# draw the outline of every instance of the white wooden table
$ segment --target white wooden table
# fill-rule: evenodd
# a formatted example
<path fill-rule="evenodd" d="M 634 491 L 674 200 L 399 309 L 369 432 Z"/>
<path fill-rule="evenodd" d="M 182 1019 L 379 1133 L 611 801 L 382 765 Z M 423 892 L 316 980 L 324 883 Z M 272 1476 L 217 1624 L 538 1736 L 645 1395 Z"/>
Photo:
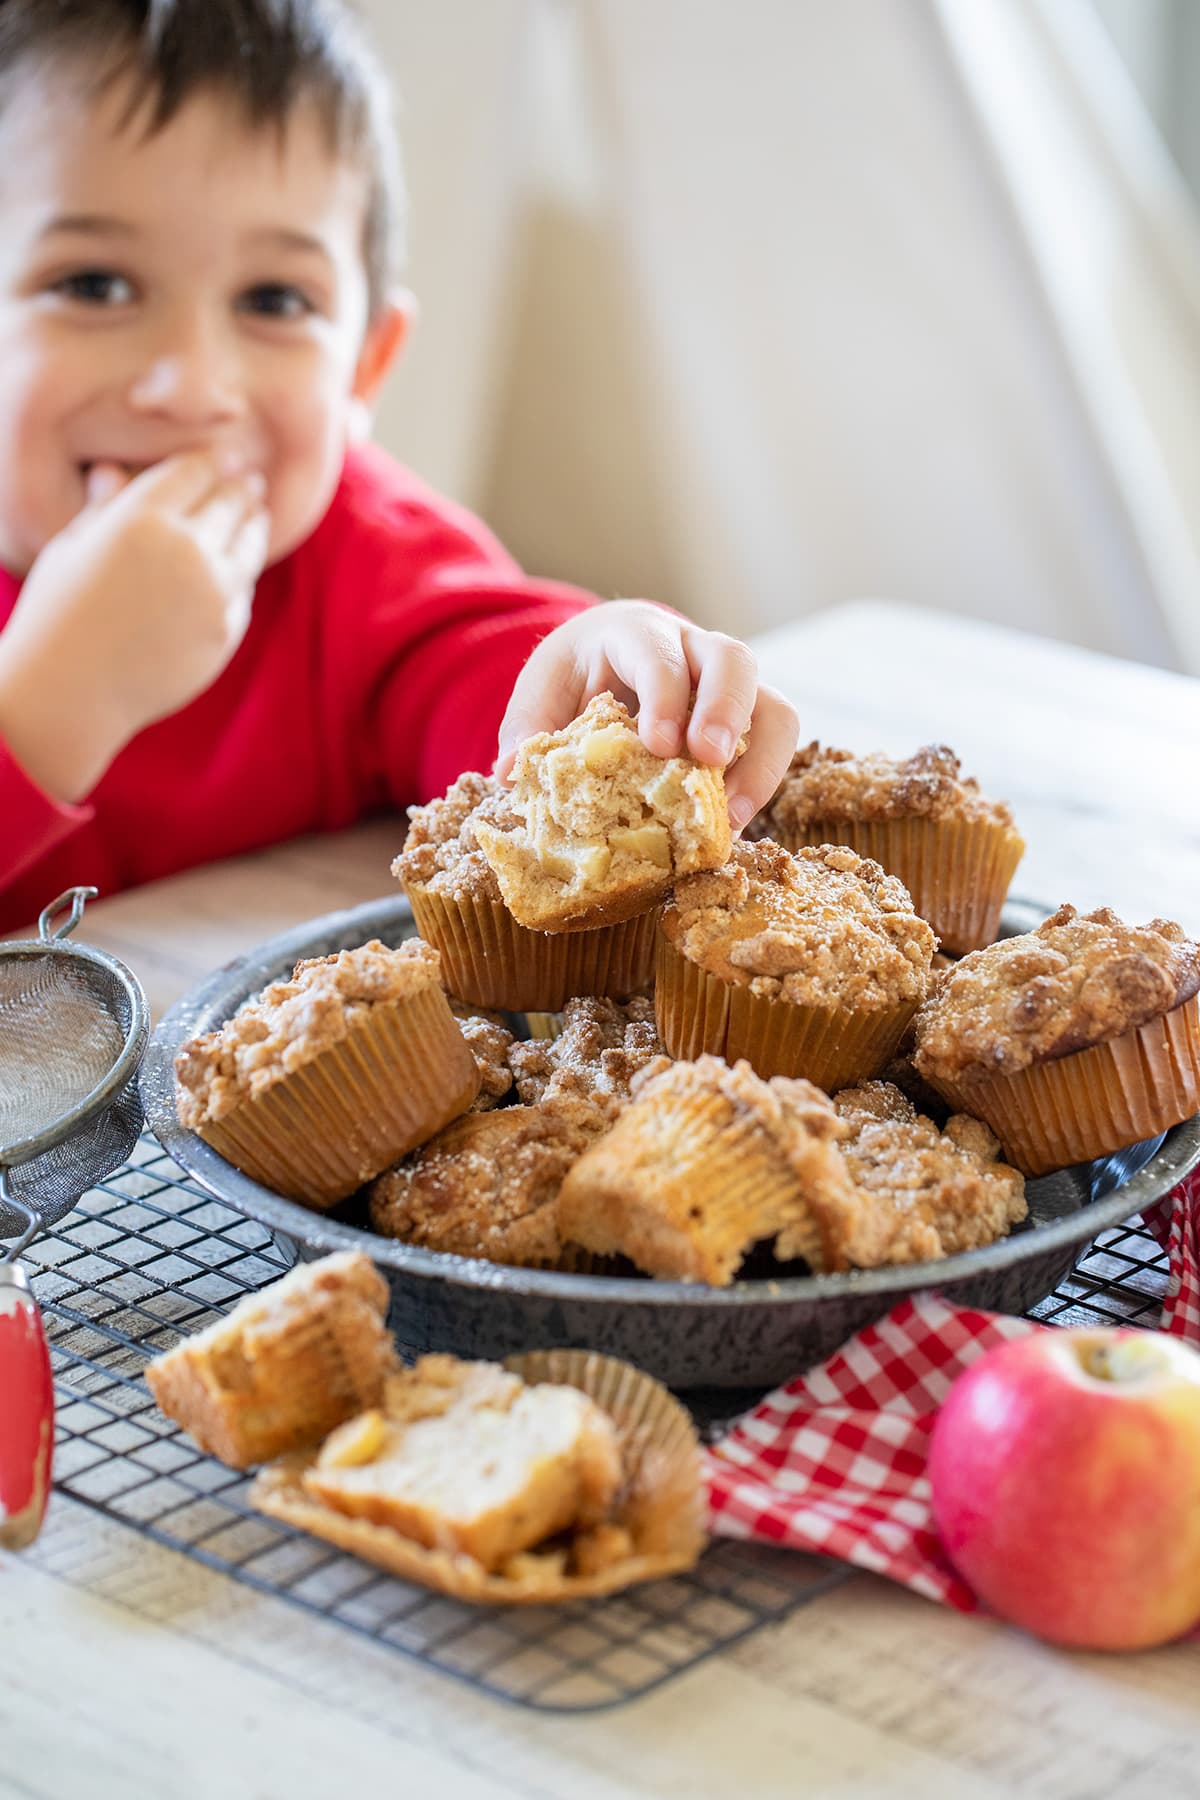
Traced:
<path fill-rule="evenodd" d="M 160 1795 L 266 1800 L 353 1794 L 612 1800 L 617 1796 L 790 1796 L 1074 1800 L 1200 1800 L 1200 1643 L 1125 1658 L 1061 1653 L 989 1620 L 953 1615 L 874 1578 L 860 1577 L 617 1714 L 553 1718 L 508 1709 L 319 1620 L 309 1620 L 58 1495 L 40 1541 L 20 1557 L 0 1556 L 0 1796 L 60 1800 Z M 992 628 L 891 606 L 860 603 L 771 634 L 757 645 L 768 676 L 800 705 L 804 731 L 836 743 L 901 751 L 934 738 L 951 743 L 988 790 L 1010 799 L 1030 847 L 1013 888 L 1049 903 L 1111 904 L 1130 919 L 1172 915 L 1200 935 L 1200 683 Z M 396 822 L 375 822 L 334 840 L 311 840 L 167 881 L 89 908 L 86 935 L 130 961 L 159 1011 L 216 965 L 296 921 L 393 891 L 387 867 L 400 835 Z"/>

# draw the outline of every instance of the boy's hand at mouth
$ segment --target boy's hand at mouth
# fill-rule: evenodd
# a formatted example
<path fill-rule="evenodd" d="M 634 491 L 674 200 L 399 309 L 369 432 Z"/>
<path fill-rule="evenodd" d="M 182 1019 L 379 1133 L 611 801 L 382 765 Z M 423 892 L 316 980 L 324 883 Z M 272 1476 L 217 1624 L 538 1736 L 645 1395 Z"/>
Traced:
<path fill-rule="evenodd" d="M 211 685 L 235 653 L 248 625 L 254 587 L 266 558 L 270 525 L 258 472 L 232 469 L 212 451 L 177 453 L 132 477 L 117 464 L 97 462 L 87 472 L 87 505 L 35 560 L 0 642 L 0 730 L 26 772 L 56 799 L 74 803 L 89 793 L 120 749 L 145 726 L 180 709 Z"/>
<path fill-rule="evenodd" d="M 784 696 L 759 682 L 755 657 L 745 645 L 721 633 L 707 631 L 648 601 L 612 601 L 586 610 L 551 632 L 532 654 L 518 678 L 500 729 L 496 774 L 507 780 L 518 745 L 533 733 L 558 730 L 577 717 L 591 697 L 608 689 L 638 715 L 639 734 L 647 748 L 663 758 L 683 753 L 706 765 L 728 766 L 741 736 L 747 736 L 746 752 L 728 771 L 726 787 L 731 823 L 739 831 L 773 795 L 796 747 L 799 717 Z"/>

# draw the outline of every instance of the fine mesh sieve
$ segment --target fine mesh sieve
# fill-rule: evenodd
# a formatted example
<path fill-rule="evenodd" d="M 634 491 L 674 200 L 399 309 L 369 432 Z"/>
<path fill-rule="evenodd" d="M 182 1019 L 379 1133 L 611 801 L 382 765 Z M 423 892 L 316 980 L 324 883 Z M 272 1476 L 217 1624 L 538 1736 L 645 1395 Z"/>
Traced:
<path fill-rule="evenodd" d="M 40 914 L 38 938 L 0 944 L 0 1239 L 22 1235 L 6 1254 L 15 1256 L 42 1223 L 56 1222 L 94 1184 L 127 1158 L 143 1124 L 136 1077 L 148 1035 L 148 1008 L 139 982 L 123 964 L 98 948 L 64 941 L 80 922 L 85 903 L 97 890 L 80 886 L 61 895 Z M 69 907 L 69 916 L 55 928 L 55 921 Z"/>

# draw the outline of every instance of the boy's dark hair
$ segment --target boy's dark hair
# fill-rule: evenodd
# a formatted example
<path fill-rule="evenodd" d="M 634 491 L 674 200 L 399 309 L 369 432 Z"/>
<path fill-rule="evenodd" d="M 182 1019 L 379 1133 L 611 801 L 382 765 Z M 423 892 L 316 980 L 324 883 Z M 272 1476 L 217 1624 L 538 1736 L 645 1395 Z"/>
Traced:
<path fill-rule="evenodd" d="M 192 95 L 205 90 L 227 94 L 240 104 L 251 125 L 284 128 L 297 101 L 315 101 L 334 152 L 359 162 L 369 178 L 363 248 L 372 314 L 384 300 L 398 262 L 402 196 L 387 82 L 359 22 L 342 0 L 0 0 L 0 102 L 25 65 L 70 57 L 102 89 L 121 79 L 132 79 L 131 116 L 149 102 L 149 133 L 164 127 Z"/>

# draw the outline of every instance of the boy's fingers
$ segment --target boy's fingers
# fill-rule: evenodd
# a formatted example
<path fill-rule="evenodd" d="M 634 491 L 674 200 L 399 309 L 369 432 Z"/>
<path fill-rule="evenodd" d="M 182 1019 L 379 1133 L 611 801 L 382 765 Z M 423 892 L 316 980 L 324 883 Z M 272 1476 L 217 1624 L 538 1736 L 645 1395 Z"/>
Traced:
<path fill-rule="evenodd" d="M 260 506 L 243 519 L 229 544 L 227 559 L 231 589 L 234 595 L 246 595 L 246 623 L 249 615 L 249 603 L 253 589 L 265 564 L 269 544 L 270 520 L 268 512 Z"/>
<path fill-rule="evenodd" d="M 639 734 L 645 747 L 660 757 L 677 755 L 683 747 L 693 678 L 678 625 L 665 613 L 660 624 L 657 620 L 624 638 L 617 638 L 605 648 L 614 673 L 636 696 Z"/>
<path fill-rule="evenodd" d="M 144 470 L 129 482 L 129 491 L 141 498 L 183 512 L 190 512 L 203 503 L 212 491 L 225 479 L 216 454 L 211 451 L 189 451 L 170 456 Z"/>
<path fill-rule="evenodd" d="M 254 472 L 219 483 L 191 513 L 194 527 L 203 541 L 216 551 L 228 551 L 247 518 L 262 508 L 265 483 L 261 473 Z"/>
<path fill-rule="evenodd" d="M 103 506 L 128 484 L 130 477 L 118 463 L 97 462 L 88 469 L 85 481 L 86 504 L 93 506 Z"/>
<path fill-rule="evenodd" d="M 539 732 L 557 730 L 570 723 L 579 712 L 583 684 L 581 672 L 573 656 L 561 656 L 549 638 L 532 653 L 517 679 L 499 729 L 497 756 L 493 771 L 502 781 L 508 778 L 517 748 L 526 738 Z"/>
<path fill-rule="evenodd" d="M 726 787 L 731 822 L 739 832 L 773 796 L 796 748 L 799 731 L 799 719 L 794 707 L 776 690 L 764 686 L 759 690 L 746 753 L 728 772 Z"/>
<path fill-rule="evenodd" d="M 738 740 L 750 726 L 758 692 L 757 664 L 752 652 L 744 645 L 719 633 L 705 633 L 698 649 L 698 678 L 687 738 L 688 751 L 698 762 L 727 765 L 734 755 Z"/>

